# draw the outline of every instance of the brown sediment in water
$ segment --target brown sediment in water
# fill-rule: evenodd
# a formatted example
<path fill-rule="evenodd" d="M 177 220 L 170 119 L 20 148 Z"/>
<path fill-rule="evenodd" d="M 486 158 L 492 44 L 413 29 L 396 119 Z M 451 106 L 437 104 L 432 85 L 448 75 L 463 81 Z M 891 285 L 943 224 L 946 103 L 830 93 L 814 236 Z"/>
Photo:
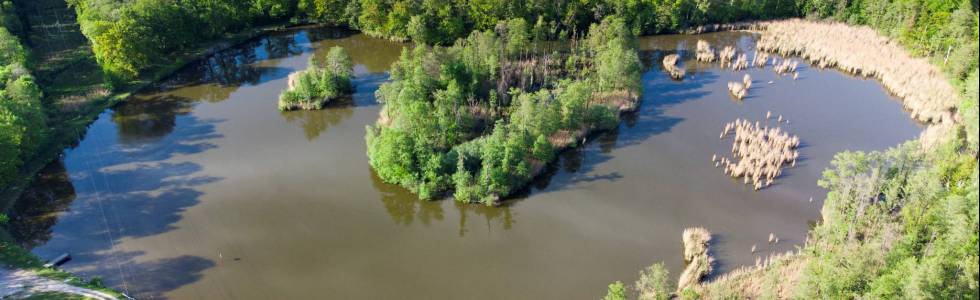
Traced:
<path fill-rule="evenodd" d="M 778 127 L 763 126 L 758 122 L 753 123 L 746 120 L 737 119 L 733 122 L 727 123 L 719 137 L 723 138 L 734 132 L 732 148 L 732 153 L 738 161 L 734 162 L 723 156 L 718 166 L 724 166 L 724 173 L 737 179 L 742 177 L 744 184 L 751 184 L 756 191 L 769 186 L 779 177 L 785 164 L 795 165 L 799 155 L 797 148 L 800 142 L 798 137 L 784 132 Z"/>
<path fill-rule="evenodd" d="M 667 71 L 670 77 L 676 80 L 682 79 L 685 75 L 685 69 L 679 68 L 676 64 L 680 57 L 676 54 L 671 54 L 666 56 L 665 56 L 663 60 L 663 64 L 665 71 Z"/>
<path fill-rule="evenodd" d="M 682 291 L 688 287 L 695 286 L 704 278 L 710 274 L 713 269 L 714 258 L 709 253 L 709 243 L 711 240 L 711 233 L 703 227 L 693 227 L 684 230 L 682 236 L 684 247 L 684 259 L 688 264 L 681 274 L 678 283 L 678 291 Z"/>
<path fill-rule="evenodd" d="M 920 121 L 937 124 L 956 121 L 955 106 L 959 98 L 955 90 L 939 69 L 924 58 L 915 58 L 909 55 L 901 45 L 882 36 L 867 26 L 853 26 L 841 23 L 808 21 L 796 19 L 759 23 L 762 34 L 756 46 L 761 50 L 778 53 L 782 55 L 797 55 L 822 68 L 833 67 L 857 75 L 876 78 L 888 90 L 903 100 L 903 105 L 910 111 L 913 118 Z"/>

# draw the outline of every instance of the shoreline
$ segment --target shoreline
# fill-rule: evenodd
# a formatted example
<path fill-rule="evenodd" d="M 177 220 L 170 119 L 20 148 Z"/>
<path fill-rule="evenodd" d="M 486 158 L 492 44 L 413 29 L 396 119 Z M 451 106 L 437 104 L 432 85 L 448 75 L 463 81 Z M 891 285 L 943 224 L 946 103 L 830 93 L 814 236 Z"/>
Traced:
<path fill-rule="evenodd" d="M 80 112 L 62 124 L 48 126 L 55 129 L 47 141 L 29 161 L 25 162 L 13 183 L 4 190 L 0 191 L 0 212 L 6 212 L 19 200 L 20 196 L 33 181 L 38 172 L 56 159 L 60 157 L 65 150 L 72 148 L 84 137 L 89 126 L 105 111 L 126 100 L 132 95 L 142 91 L 178 72 L 189 65 L 216 53 L 242 44 L 266 34 L 273 32 L 299 28 L 316 28 L 330 25 L 310 23 L 278 23 L 240 32 L 218 40 L 203 44 L 200 48 L 195 49 L 174 58 L 172 62 L 150 71 L 145 75 L 127 83 L 125 88 L 91 101 L 80 108 Z"/>

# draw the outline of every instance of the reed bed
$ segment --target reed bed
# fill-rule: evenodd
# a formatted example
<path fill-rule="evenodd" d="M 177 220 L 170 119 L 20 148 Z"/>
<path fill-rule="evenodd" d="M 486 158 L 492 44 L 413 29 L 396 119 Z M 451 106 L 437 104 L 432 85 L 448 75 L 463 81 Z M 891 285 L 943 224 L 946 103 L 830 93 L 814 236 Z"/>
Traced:
<path fill-rule="evenodd" d="M 852 26 L 841 23 L 808 21 L 796 19 L 760 23 L 762 29 L 762 35 L 757 44 L 760 50 L 778 53 L 782 55 L 797 55 L 822 68 L 834 67 L 849 73 L 878 79 L 886 89 L 903 100 L 903 105 L 910 111 L 913 118 L 928 123 L 942 123 L 955 121 L 955 108 L 958 96 L 955 90 L 939 69 L 924 58 L 913 58 L 897 43 L 876 33 L 873 29 L 865 26 Z"/>
<path fill-rule="evenodd" d="M 770 54 L 768 52 L 760 51 L 756 51 L 753 57 L 752 64 L 754 66 L 758 68 L 764 68 L 768 63 Z"/>
<path fill-rule="evenodd" d="M 688 264 L 681 274 L 679 279 L 678 288 L 679 292 L 689 287 L 696 286 L 704 278 L 710 274 L 713 269 L 714 258 L 709 254 L 709 243 L 711 239 L 711 233 L 703 227 L 694 227 L 683 230 L 682 238 L 684 245 L 684 256 L 685 260 Z"/>
<path fill-rule="evenodd" d="M 774 61 L 774 71 L 778 74 L 783 75 L 789 73 L 793 73 L 795 74 L 798 67 L 798 62 L 794 60 L 790 59 L 784 59 L 781 61 Z"/>
<path fill-rule="evenodd" d="M 663 60 L 663 64 L 665 71 L 667 71 L 671 78 L 678 80 L 682 79 L 685 75 L 685 69 L 679 68 L 676 64 L 680 57 L 676 54 L 671 54 L 666 56 L 665 56 Z"/>
<path fill-rule="evenodd" d="M 723 139 L 728 136 L 734 134 L 731 152 L 735 159 L 730 159 L 724 156 L 720 158 L 716 155 L 711 158 L 716 167 L 724 167 L 724 173 L 737 179 L 742 177 L 744 184 L 750 184 L 756 191 L 772 185 L 776 178 L 780 176 L 783 168 L 788 164 L 794 167 L 799 156 L 797 149 L 800 143 L 799 137 L 782 131 L 778 126 L 774 127 L 746 120 L 737 119 L 734 121 L 726 124 L 719 138 Z"/>
<path fill-rule="evenodd" d="M 746 96 L 748 91 L 748 87 L 744 83 L 738 82 L 728 82 L 728 88 L 732 96 L 739 100 L 741 100 Z"/>
<path fill-rule="evenodd" d="M 702 40 L 698 40 L 696 48 L 696 59 L 701 62 L 714 62 L 716 59 L 716 55 L 713 49 L 707 41 Z"/>
<path fill-rule="evenodd" d="M 725 46 L 719 53 L 719 60 L 722 68 L 724 68 L 728 65 L 730 65 L 735 57 L 736 51 L 734 47 L 730 46 Z"/>
<path fill-rule="evenodd" d="M 746 53 L 742 53 L 737 55 L 731 66 L 732 70 L 736 71 L 746 69 L 749 65 L 749 64 Z"/>

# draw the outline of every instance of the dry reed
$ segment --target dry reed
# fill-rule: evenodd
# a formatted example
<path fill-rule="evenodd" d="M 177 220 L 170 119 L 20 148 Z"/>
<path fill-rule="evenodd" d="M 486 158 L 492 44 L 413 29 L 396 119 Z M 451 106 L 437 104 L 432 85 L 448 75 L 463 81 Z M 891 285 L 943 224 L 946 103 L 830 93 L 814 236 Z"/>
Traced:
<path fill-rule="evenodd" d="M 701 280 L 712 272 L 714 259 L 709 255 L 709 243 L 711 239 L 711 233 L 704 228 L 700 227 L 692 227 L 684 230 L 682 237 L 684 245 L 684 256 L 685 260 L 688 264 L 681 274 L 679 280 L 678 287 L 678 291 L 682 291 L 686 288 L 699 284 Z"/>
<path fill-rule="evenodd" d="M 696 60 L 703 62 L 712 62 L 716 60 L 716 55 L 714 51 L 708 42 L 703 40 L 698 40 L 697 44 L 696 53 Z"/>
<path fill-rule="evenodd" d="M 737 55 L 735 60 L 733 61 L 731 66 L 732 70 L 738 71 L 739 70 L 746 69 L 749 65 L 747 57 L 747 55 L 743 53 Z"/>
<path fill-rule="evenodd" d="M 732 148 L 732 153 L 737 161 L 730 160 L 726 157 L 722 157 L 719 165 L 724 165 L 724 173 L 735 178 L 742 178 L 745 184 L 750 184 L 757 190 L 770 186 L 781 173 L 785 164 L 795 165 L 799 155 L 798 148 L 800 141 L 797 136 L 791 136 L 777 127 L 762 126 L 759 122 L 752 123 L 746 120 L 737 119 L 734 121 L 726 124 L 720 136 L 723 138 L 734 132 Z"/>
<path fill-rule="evenodd" d="M 685 75 L 685 69 L 679 68 L 676 64 L 680 57 L 676 54 L 671 54 L 666 56 L 665 56 L 663 60 L 663 64 L 665 71 L 667 71 L 671 78 L 678 80 L 682 79 Z"/>
<path fill-rule="evenodd" d="M 955 90 L 939 69 L 924 58 L 915 58 L 909 55 L 901 45 L 877 33 L 871 28 L 864 26 L 852 26 L 842 23 L 809 21 L 796 19 L 759 23 L 762 35 L 757 44 L 760 50 L 779 53 L 783 55 L 797 55 L 822 68 L 833 67 L 858 75 L 877 78 L 885 88 L 903 100 L 904 106 L 910 111 L 913 118 L 922 121 L 936 124 L 955 121 L 955 107 L 959 98 Z"/>
<path fill-rule="evenodd" d="M 747 90 L 748 90 L 745 84 L 744 83 L 736 82 L 729 82 L 728 85 L 729 90 L 732 96 L 734 96 L 736 99 L 741 100 L 747 95 Z"/>
<path fill-rule="evenodd" d="M 726 66 L 731 64 L 733 59 L 734 59 L 736 52 L 734 47 L 730 46 L 725 46 L 719 53 L 719 60 L 722 68 L 725 68 Z"/>

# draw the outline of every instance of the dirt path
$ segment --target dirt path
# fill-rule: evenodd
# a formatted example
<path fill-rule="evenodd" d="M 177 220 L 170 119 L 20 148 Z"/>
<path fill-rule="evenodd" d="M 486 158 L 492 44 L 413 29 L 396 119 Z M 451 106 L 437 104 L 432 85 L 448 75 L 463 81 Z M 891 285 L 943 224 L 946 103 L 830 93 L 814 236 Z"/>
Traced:
<path fill-rule="evenodd" d="M 57 292 L 74 294 L 93 299 L 105 300 L 118 298 L 113 296 L 99 291 L 78 287 L 59 281 L 39 276 L 35 272 L 26 270 L 11 270 L 0 267 L 0 298 L 5 299 L 11 298 L 16 299 L 25 298 L 33 294 L 43 292 Z"/>

